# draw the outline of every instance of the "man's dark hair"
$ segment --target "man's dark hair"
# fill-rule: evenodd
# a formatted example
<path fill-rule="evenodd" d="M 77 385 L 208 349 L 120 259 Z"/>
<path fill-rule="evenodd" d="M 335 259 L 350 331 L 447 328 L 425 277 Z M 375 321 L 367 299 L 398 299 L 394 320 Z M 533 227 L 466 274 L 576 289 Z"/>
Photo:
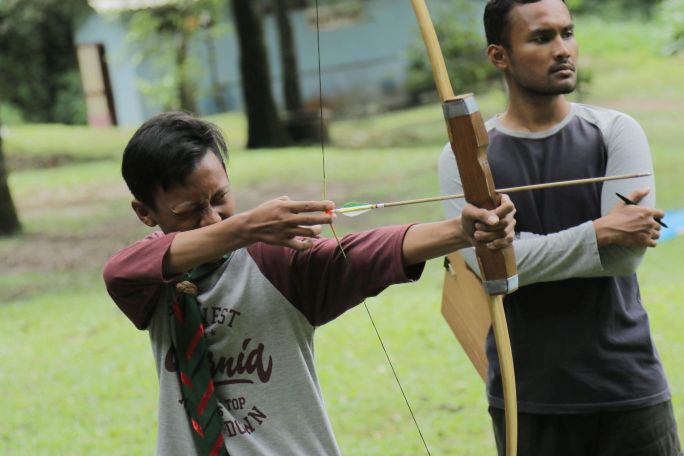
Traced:
<path fill-rule="evenodd" d="M 509 50 L 511 49 L 509 36 L 510 28 L 510 12 L 513 7 L 517 5 L 535 3 L 542 0 L 489 0 L 485 7 L 484 16 L 484 23 L 486 36 L 488 45 L 500 45 Z"/>
<path fill-rule="evenodd" d="M 182 184 L 208 152 L 212 152 L 224 163 L 223 156 L 227 156 L 227 148 L 225 140 L 219 128 L 212 123 L 181 112 L 168 112 L 157 115 L 145 122 L 135 133 L 125 148 L 122 163 L 122 175 L 133 196 L 151 209 L 155 209 L 154 193 L 160 188 L 165 191 L 174 186 Z"/>

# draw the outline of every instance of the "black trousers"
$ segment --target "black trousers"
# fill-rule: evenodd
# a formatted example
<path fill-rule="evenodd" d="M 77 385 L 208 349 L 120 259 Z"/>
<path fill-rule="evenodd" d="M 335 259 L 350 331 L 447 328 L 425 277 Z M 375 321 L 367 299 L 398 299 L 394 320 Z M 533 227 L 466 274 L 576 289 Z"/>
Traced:
<path fill-rule="evenodd" d="M 518 456 L 682 456 L 677 429 L 670 401 L 654 406 L 637 409 L 574 415 L 544 415 L 520 413 L 518 419 Z M 505 429 L 504 410 L 489 407 L 489 412 L 492 417 L 496 442 L 499 456 L 503 456 L 505 452 Z"/>

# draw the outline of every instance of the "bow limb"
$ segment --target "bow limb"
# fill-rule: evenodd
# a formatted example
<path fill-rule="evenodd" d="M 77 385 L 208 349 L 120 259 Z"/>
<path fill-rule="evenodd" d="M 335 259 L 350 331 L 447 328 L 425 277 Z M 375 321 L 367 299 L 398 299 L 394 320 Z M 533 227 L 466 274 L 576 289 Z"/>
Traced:
<path fill-rule="evenodd" d="M 442 104 L 451 146 L 456 158 L 466 200 L 473 205 L 492 210 L 497 206 L 498 200 L 486 153 L 489 142 L 486 128 L 473 94 L 454 96 L 435 30 L 424 0 L 411 0 L 429 56 L 435 80 Z M 483 246 L 476 246 L 476 252 L 485 290 L 487 292 L 493 333 L 495 338 L 502 378 L 505 410 L 506 434 L 506 456 L 513 456 L 517 455 L 517 404 L 515 380 L 511 346 L 503 305 L 502 295 L 509 293 L 517 289 L 517 273 L 514 252 L 511 245 L 505 250 L 492 251 Z"/>

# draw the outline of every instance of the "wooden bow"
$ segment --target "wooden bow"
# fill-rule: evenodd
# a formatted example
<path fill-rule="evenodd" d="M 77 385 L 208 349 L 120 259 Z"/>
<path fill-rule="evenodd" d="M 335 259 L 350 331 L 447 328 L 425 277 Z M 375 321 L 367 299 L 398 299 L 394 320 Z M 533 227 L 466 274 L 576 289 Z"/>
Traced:
<path fill-rule="evenodd" d="M 494 209 L 497 205 L 498 199 L 488 162 L 486 153 L 489 142 L 486 128 L 473 94 L 455 96 L 448 75 L 435 30 L 424 0 L 411 0 L 428 53 L 432 67 L 434 77 L 442 104 L 451 146 L 456 158 L 466 200 L 473 205 L 488 209 Z M 492 251 L 483 246 L 476 246 L 476 252 L 484 287 L 488 297 L 491 324 L 496 343 L 502 379 L 505 409 L 506 437 L 506 456 L 515 456 L 517 452 L 517 405 L 515 379 L 510 340 L 503 307 L 502 295 L 515 291 L 518 285 L 517 273 L 513 246 L 497 251 Z"/>

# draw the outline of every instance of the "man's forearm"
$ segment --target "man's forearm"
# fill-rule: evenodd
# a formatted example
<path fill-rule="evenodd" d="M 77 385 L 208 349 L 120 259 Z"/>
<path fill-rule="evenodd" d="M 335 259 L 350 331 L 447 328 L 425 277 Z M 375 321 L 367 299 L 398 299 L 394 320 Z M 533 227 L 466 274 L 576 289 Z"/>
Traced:
<path fill-rule="evenodd" d="M 519 277 L 519 282 L 521 286 L 534 283 L 561 280 L 578 277 L 590 277 L 606 274 L 602 266 L 597 247 L 593 228 L 590 221 L 576 227 L 547 235 L 533 235 L 529 233 L 521 233 L 522 237 L 513 242 Z M 473 249 L 466 249 L 461 251 L 465 260 L 474 271 L 480 271 Z"/>
<path fill-rule="evenodd" d="M 589 277 L 625 275 L 634 271 L 640 262 L 645 248 L 625 247 L 618 245 L 599 246 L 599 242 L 605 242 L 602 231 L 597 233 L 592 223 L 588 221 L 580 225 L 555 233 L 544 235 L 528 233 L 519 233 L 521 239 L 514 241 L 520 284 L 522 285 L 539 282 L 558 280 L 580 277 Z M 602 184 L 601 209 L 602 216 L 607 215 L 617 200 L 615 193 L 619 192 L 627 195 L 638 185 L 647 185 L 653 187 L 652 176 L 635 181 L 612 181 Z M 440 158 L 440 182 L 442 193 L 446 194 L 459 193 L 463 189 L 454 161 L 453 154 L 447 145 Z M 651 170 L 647 149 L 645 154 L 639 154 L 636 158 L 629 155 L 629 159 L 611 155 L 606 174 L 624 174 Z M 459 213 L 466 202 L 456 199 L 444 202 L 447 218 Z M 468 249 L 462 252 L 465 259 L 476 272 L 480 269 L 473 253 Z M 654 204 L 652 191 L 642 200 L 647 206 Z"/>

